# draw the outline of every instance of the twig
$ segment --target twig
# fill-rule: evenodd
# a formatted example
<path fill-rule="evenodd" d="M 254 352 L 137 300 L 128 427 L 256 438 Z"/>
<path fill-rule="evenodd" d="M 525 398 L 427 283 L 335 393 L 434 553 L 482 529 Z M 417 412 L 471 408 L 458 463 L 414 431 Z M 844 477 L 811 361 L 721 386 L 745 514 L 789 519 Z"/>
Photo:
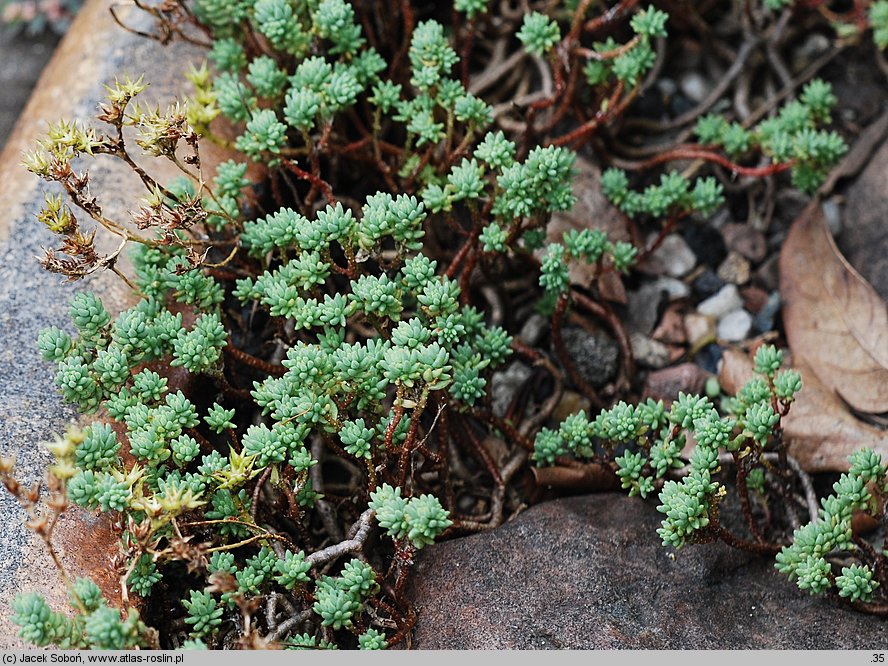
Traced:
<path fill-rule="evenodd" d="M 786 459 L 788 464 L 799 480 L 802 486 L 806 505 L 809 515 L 811 521 L 815 521 L 818 517 L 819 513 L 819 505 L 811 477 L 803 470 L 799 462 L 794 457 L 786 455 Z"/>
<path fill-rule="evenodd" d="M 348 553 L 353 553 L 359 551 L 370 534 L 372 527 L 372 522 L 375 512 L 371 509 L 366 509 L 349 531 L 354 533 L 353 537 L 322 549 L 307 556 L 305 561 L 312 566 L 316 566 L 324 564 Z"/>

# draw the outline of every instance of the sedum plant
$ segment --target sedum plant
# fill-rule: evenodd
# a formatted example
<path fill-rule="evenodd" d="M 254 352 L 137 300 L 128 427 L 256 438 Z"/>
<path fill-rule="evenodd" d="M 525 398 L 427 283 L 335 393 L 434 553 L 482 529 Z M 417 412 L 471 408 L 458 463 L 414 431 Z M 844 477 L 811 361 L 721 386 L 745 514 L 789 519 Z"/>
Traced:
<path fill-rule="evenodd" d="M 683 395 L 672 405 L 606 400 L 580 376 L 560 334 L 568 316 L 597 318 L 610 328 L 621 346 L 621 391 L 635 380 L 632 353 L 622 321 L 595 289 L 571 284 L 569 267 L 584 263 L 595 277 L 626 274 L 652 250 L 586 228 L 552 235 L 550 217 L 571 209 L 578 148 L 621 118 L 646 85 L 670 23 L 665 11 L 624 2 L 593 19 L 588 1 L 506 22 L 523 56 L 540 58 L 555 88 L 521 109 L 520 132 L 470 78 L 475 33 L 492 27 L 493 3 L 455 0 L 454 24 L 440 23 L 420 3 L 400 2 L 384 17 L 367 4 L 335 0 L 199 0 L 144 9 L 158 21 L 158 39 L 208 40 L 208 60 L 187 72 L 193 94 L 163 110 L 140 102 L 145 82 L 123 77 L 110 86 L 95 125 L 59 121 L 26 157 L 25 166 L 53 187 L 38 218 L 60 243 L 42 258 L 43 267 L 72 281 L 109 269 L 132 289 L 134 305 L 113 315 L 94 292 L 79 292 L 70 303 L 70 323 L 45 329 L 37 343 L 65 400 L 98 419 L 52 445 L 51 504 L 58 513 L 69 504 L 109 516 L 118 527 L 123 613 L 86 581 L 71 582 L 74 616 L 59 615 L 33 594 L 20 597 L 13 609 L 24 638 L 39 645 L 202 648 L 381 649 L 403 643 L 417 617 L 404 594 L 416 553 L 444 536 L 493 528 L 522 508 L 517 474 L 528 465 L 593 463 L 609 466 L 632 496 L 660 495 L 663 543 L 676 547 L 717 539 L 761 553 L 779 550 L 756 515 L 790 472 L 779 425 L 801 384 L 773 347 L 759 349 L 756 380 L 718 406 L 708 398 Z M 775 117 L 749 130 L 710 115 L 696 126 L 709 164 L 760 178 L 791 168 L 797 186 L 809 190 L 845 149 L 839 138 L 825 130 L 834 99 L 826 84 L 813 82 Z M 628 174 L 611 168 L 602 175 L 602 189 L 620 210 L 669 229 L 681 217 L 712 214 L 724 201 L 724 189 L 715 175 L 692 179 L 671 171 L 641 193 L 630 190 Z M 593 420 L 581 412 L 542 430 L 556 405 L 496 410 L 490 392 L 493 374 L 517 355 L 561 384 L 563 375 L 601 411 Z M 549 316 L 553 358 L 514 337 L 518 328 L 492 287 L 509 271 L 530 274 L 530 299 Z M 120 160 L 145 185 L 130 221 L 111 219 L 89 187 L 88 165 L 99 159 Z M 749 535 L 735 535 L 718 517 L 727 489 L 721 467 L 731 467 Z M 863 601 L 868 570 L 851 567 L 837 586 Z M 200 156 L 202 141 L 221 143 L 235 156 L 209 169 Z M 168 162 L 182 177 L 164 183 L 146 166 L 153 159 Z M 744 168 L 732 161 L 764 153 L 774 161 L 767 169 Z M 34 504 L 3 464 L 4 483 L 29 508 Z M 593 40 L 622 21 L 626 40 Z M 644 168 L 687 157 L 686 151 L 659 156 Z M 117 265 L 129 246 L 133 270 Z M 51 549 L 52 523 L 39 525 Z M 683 451 L 691 434 L 697 446 L 688 458 Z M 489 442 L 503 443 L 496 458 Z"/>
<path fill-rule="evenodd" d="M 829 593 L 850 602 L 860 609 L 883 613 L 884 604 L 874 599 L 877 589 L 886 584 L 886 557 L 884 545 L 878 549 L 852 525 L 853 512 L 861 512 L 879 521 L 884 512 L 886 487 L 886 468 L 879 454 L 871 449 L 862 449 L 849 456 L 849 471 L 841 476 L 833 485 L 834 494 L 822 499 L 817 516 L 809 523 L 795 530 L 792 544 L 781 549 L 777 556 L 776 569 L 796 582 L 799 588 L 813 594 Z"/>
<path fill-rule="evenodd" d="M 681 393 L 667 410 L 662 401 L 649 400 L 635 405 L 620 402 L 590 420 L 583 411 L 566 418 L 557 430 L 543 428 L 536 437 L 533 457 L 539 466 L 551 465 L 564 456 L 610 466 L 630 496 L 659 495 L 658 511 L 665 515 L 658 533 L 664 546 L 678 547 L 720 539 L 733 546 L 764 553 L 778 550 L 766 537 L 754 512 L 753 496 L 766 503 L 765 486 L 777 482 L 786 477 L 788 460 L 780 425 L 802 385 L 799 374 L 793 370 L 779 371 L 784 356 L 772 346 L 761 346 L 755 356 L 755 376 L 736 395 L 722 400 L 721 414 L 709 397 Z M 735 488 L 751 540 L 729 531 L 719 518 L 719 506 L 729 490 L 717 477 L 729 461 L 735 472 Z M 690 437 L 695 445 L 688 459 L 683 454 Z"/>

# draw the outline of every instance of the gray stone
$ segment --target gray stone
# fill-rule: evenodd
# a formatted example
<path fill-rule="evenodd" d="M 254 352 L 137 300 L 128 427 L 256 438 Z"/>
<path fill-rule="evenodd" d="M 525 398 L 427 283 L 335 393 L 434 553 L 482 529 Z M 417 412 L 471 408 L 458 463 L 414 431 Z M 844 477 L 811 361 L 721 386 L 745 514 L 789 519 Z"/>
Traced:
<path fill-rule="evenodd" d="M 683 282 L 674 278 L 666 277 L 661 277 L 644 284 L 637 290 L 631 291 L 627 294 L 627 300 L 628 314 L 626 322 L 627 328 L 631 331 L 647 335 L 651 333 L 659 320 L 660 306 L 665 297 L 669 302 L 688 297 L 691 289 Z"/>
<path fill-rule="evenodd" d="M 669 362 L 670 358 L 669 349 L 662 343 L 640 334 L 636 333 L 630 334 L 630 341 L 634 358 L 639 365 L 654 369 L 660 369 L 666 366 Z"/>
<path fill-rule="evenodd" d="M 709 269 L 705 269 L 693 280 L 692 285 L 694 291 L 702 298 L 707 298 L 718 292 L 724 285 L 724 281 L 719 278 L 716 273 Z"/>
<path fill-rule="evenodd" d="M 543 334 L 548 331 L 549 324 L 549 320 L 538 313 L 534 313 L 526 320 L 521 329 L 518 336 L 520 340 L 530 347 L 535 346 L 540 340 Z"/>
<path fill-rule="evenodd" d="M 751 274 L 750 262 L 738 252 L 731 251 L 725 259 L 720 265 L 717 273 L 719 278 L 727 282 L 737 285 L 744 285 L 749 281 Z"/>
<path fill-rule="evenodd" d="M 720 544 L 689 546 L 675 554 L 662 546 L 656 532 L 662 517 L 650 503 L 616 494 L 601 494 L 562 499 L 537 505 L 496 530 L 429 546 L 419 554 L 411 595 L 419 612 L 412 645 L 419 649 L 818 649 L 855 649 L 886 644 L 888 624 L 879 618 L 846 610 L 825 598 L 808 595 L 774 569 L 772 558 L 752 556 Z"/>
<path fill-rule="evenodd" d="M 647 263 L 650 270 L 664 273 L 669 276 L 676 278 L 683 276 L 692 270 L 697 265 L 697 257 L 683 238 L 677 234 L 671 234 L 664 239 L 661 244 L 649 257 Z"/>
<path fill-rule="evenodd" d="M 775 252 L 772 256 L 767 259 L 756 271 L 755 276 L 756 278 L 766 290 L 771 291 L 776 290 L 779 286 L 779 252 Z"/>
<path fill-rule="evenodd" d="M 830 49 L 831 45 L 830 39 L 821 33 L 811 32 L 807 37 L 792 53 L 792 65 L 794 70 L 798 71 L 811 64 L 816 58 Z"/>
<path fill-rule="evenodd" d="M 781 303 L 779 292 L 773 291 L 769 296 L 765 304 L 756 315 L 753 322 L 753 326 L 756 332 L 763 333 L 773 330 L 775 322 L 775 318 L 780 309 Z"/>
<path fill-rule="evenodd" d="M 702 102 L 708 94 L 710 86 L 703 76 L 696 72 L 689 72 L 680 78 L 679 86 L 683 94 L 691 100 L 697 103 Z"/>
<path fill-rule="evenodd" d="M 503 371 L 494 372 L 491 378 L 491 395 L 494 396 L 492 403 L 494 412 L 499 416 L 503 416 L 511 403 L 515 394 L 527 381 L 533 372 L 529 366 L 519 361 L 514 361 Z"/>
<path fill-rule="evenodd" d="M 687 338 L 687 341 L 691 348 L 695 348 L 707 341 L 713 341 L 715 334 L 715 325 L 712 317 L 695 313 L 690 313 L 684 317 L 684 326 Z"/>
<path fill-rule="evenodd" d="M 59 240 L 35 219 L 48 188 L 20 165 L 22 152 L 33 147 L 34 141 L 45 132 L 47 123 L 63 118 L 85 121 L 96 115 L 98 102 L 107 94 L 103 86 L 122 72 L 143 73 L 150 86 L 143 102 L 165 104 L 184 91 L 186 63 L 199 60 L 199 51 L 179 43 L 165 50 L 155 41 L 136 36 L 116 25 L 103 0 L 87 2 L 41 78 L 0 157 L 0 306 L 0 425 L 0 455 L 16 458 L 16 476 L 27 485 L 42 479 L 50 455 L 39 443 L 50 441 L 74 419 L 76 411 L 62 402 L 54 382 L 54 367 L 41 360 L 35 344 L 40 329 L 53 324 L 71 330 L 67 307 L 76 290 L 89 289 L 98 293 L 112 313 L 127 307 L 128 288 L 110 272 L 96 274 L 76 285 L 62 284 L 61 277 L 43 271 L 35 259 L 45 248 L 58 246 Z M 0 490 L 0 637 L 0 650 L 24 646 L 10 620 L 9 603 L 18 592 L 35 591 L 45 596 L 56 609 L 66 608 L 65 589 L 41 541 L 24 527 L 25 514 L 6 490 Z M 54 531 L 54 541 L 71 576 L 92 575 L 112 602 L 119 597 L 119 576 L 109 564 L 118 547 L 115 536 L 78 511 L 69 508 Z M 100 159 L 89 165 L 91 193 L 99 198 L 105 216 L 126 221 L 142 193 L 137 177 L 121 163 Z M 150 32 L 153 19 L 142 11 L 126 15 L 128 25 Z M 175 176 L 175 170 L 152 163 L 151 169 L 163 182 Z"/>
<path fill-rule="evenodd" d="M 682 281 L 675 278 L 663 276 L 653 282 L 653 286 L 662 292 L 665 292 L 670 302 L 690 296 L 690 287 Z"/>
<path fill-rule="evenodd" d="M 666 77 L 662 77 L 657 79 L 656 83 L 654 84 L 663 97 L 670 98 L 678 91 L 678 86 L 674 80 Z"/>
<path fill-rule="evenodd" d="M 654 283 L 645 283 L 638 290 L 630 291 L 627 295 L 627 312 L 626 325 L 628 330 L 646 335 L 652 332 L 659 318 L 659 310 L 663 297 L 663 291 Z"/>
<path fill-rule="evenodd" d="M 752 329 L 753 319 L 752 315 L 744 309 L 739 309 L 727 314 L 718 321 L 717 328 L 717 335 L 719 339 L 731 342 L 737 342 L 746 338 Z"/>
<path fill-rule="evenodd" d="M 619 357 L 619 347 L 614 339 L 603 333 L 591 334 L 582 329 L 574 327 L 565 327 L 562 332 L 562 338 L 568 353 L 580 374 L 588 383 L 597 388 L 602 387 L 616 377 Z"/>
<path fill-rule="evenodd" d="M 719 290 L 716 294 L 701 302 L 697 307 L 697 311 L 701 314 L 717 318 L 719 318 L 732 311 L 742 307 L 743 301 L 735 284 L 727 284 Z"/>
<path fill-rule="evenodd" d="M 750 224 L 731 223 L 724 226 L 721 231 L 728 250 L 736 252 L 753 262 L 758 262 L 764 259 L 767 251 L 767 243 L 763 233 Z"/>

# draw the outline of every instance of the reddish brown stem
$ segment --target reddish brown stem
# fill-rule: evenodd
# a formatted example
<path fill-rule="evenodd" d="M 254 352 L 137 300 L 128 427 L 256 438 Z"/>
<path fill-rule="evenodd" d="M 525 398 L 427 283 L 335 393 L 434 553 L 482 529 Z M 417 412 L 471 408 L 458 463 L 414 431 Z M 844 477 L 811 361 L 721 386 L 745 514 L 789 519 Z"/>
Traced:
<path fill-rule="evenodd" d="M 558 146 L 573 144 L 586 140 L 592 134 L 604 123 L 621 114 L 634 98 L 634 94 L 629 94 L 622 101 L 618 102 L 624 91 L 623 83 L 619 82 L 605 105 L 604 110 L 600 110 L 587 122 L 568 133 L 553 140 L 550 144 Z"/>
<path fill-rule="evenodd" d="M 280 365 L 270 363 L 232 346 L 228 344 L 223 350 L 229 357 L 238 362 L 276 377 L 282 376 L 287 372 L 286 368 Z"/>
<path fill-rule="evenodd" d="M 738 537 L 717 523 L 714 525 L 710 524 L 711 531 L 713 535 L 731 547 L 757 554 L 768 555 L 774 555 L 781 551 L 781 545 L 764 542 L 753 542 Z"/>
<path fill-rule="evenodd" d="M 416 611 L 409 607 L 403 620 L 399 623 L 398 630 L 387 642 L 388 647 L 392 647 L 403 641 L 412 629 L 416 622 L 417 616 Z"/>
<path fill-rule="evenodd" d="M 507 421 L 496 416 L 492 411 L 477 409 L 472 412 L 477 418 L 490 424 L 504 433 L 509 438 L 513 440 L 528 451 L 534 451 L 534 444 L 513 425 Z"/>
<path fill-rule="evenodd" d="M 395 431 L 403 418 L 404 412 L 404 407 L 397 399 L 393 411 L 393 417 L 386 429 L 384 437 L 385 448 L 389 451 L 392 447 L 392 444 Z"/>
<path fill-rule="evenodd" d="M 254 487 L 252 495 L 252 502 L 250 511 L 252 520 L 254 524 L 257 522 L 257 517 L 259 502 L 259 496 L 262 488 L 267 481 L 271 474 L 273 468 L 270 464 L 260 476 Z"/>
<path fill-rule="evenodd" d="M 795 160 L 782 163 L 774 163 L 760 167 L 747 167 L 737 164 L 724 156 L 711 150 L 693 145 L 679 147 L 675 149 L 661 153 L 639 164 L 638 169 L 647 169 L 660 164 L 673 161 L 699 159 L 719 165 L 729 170 L 736 175 L 754 177 L 764 177 L 787 171 L 795 165 Z"/>
<path fill-rule="evenodd" d="M 186 428 L 185 432 L 196 440 L 200 446 L 201 452 L 204 454 L 211 454 L 215 449 L 212 443 L 208 440 L 195 428 Z"/>
<path fill-rule="evenodd" d="M 512 350 L 534 363 L 544 357 L 541 352 L 528 346 L 520 340 L 513 338 L 510 346 Z"/>
<path fill-rule="evenodd" d="M 470 237 L 462 246 L 454 256 L 445 273 L 446 277 L 453 279 L 457 272 L 461 263 L 472 248 L 474 241 L 474 237 Z"/>
<path fill-rule="evenodd" d="M 302 169 L 292 161 L 287 159 L 283 159 L 281 164 L 299 178 L 307 181 L 314 187 L 320 189 L 328 203 L 332 204 L 336 202 L 331 186 L 325 181 L 319 177 Z"/>
<path fill-rule="evenodd" d="M 441 480 L 443 488 L 443 499 L 445 507 L 452 512 L 455 508 L 455 501 L 452 484 L 450 478 L 450 460 L 449 455 L 450 441 L 450 418 L 449 405 L 444 393 L 439 391 L 436 395 L 436 402 L 439 415 L 438 431 L 437 432 L 438 452 L 442 460 L 441 471 Z"/>
<path fill-rule="evenodd" d="M 470 304 L 470 282 L 472 274 L 479 258 L 480 254 L 477 250 L 473 250 L 466 259 L 459 279 L 460 293 L 460 301 L 465 305 Z M 476 237 L 474 233 L 470 239 L 474 248 Z"/>
<path fill-rule="evenodd" d="M 408 428 L 398 461 L 398 486 L 405 486 L 408 465 L 411 454 L 415 448 L 415 443 L 423 405 L 419 405 L 413 412 L 411 416 Z"/>
<path fill-rule="evenodd" d="M 462 418 L 457 421 L 459 423 L 463 432 L 470 443 L 473 451 L 480 462 L 484 465 L 491 476 L 496 486 L 500 488 L 504 486 L 504 482 L 501 474 L 489 452 L 473 431 L 470 424 L 466 423 Z"/>
<path fill-rule="evenodd" d="M 400 0 L 400 11 L 403 24 L 404 34 L 402 44 L 394 58 L 390 71 L 394 79 L 401 65 L 401 62 L 407 54 L 415 25 L 415 20 L 411 0 Z"/>
<path fill-rule="evenodd" d="M 602 14 L 593 19 L 586 21 L 583 25 L 583 32 L 595 32 L 600 30 L 623 18 L 629 12 L 638 4 L 639 0 L 624 0 Z"/>
<path fill-rule="evenodd" d="M 737 452 L 732 452 L 736 471 L 736 481 L 738 494 L 742 510 L 748 527 L 757 543 L 764 543 L 764 538 L 753 515 L 747 482 L 747 471 L 745 465 L 745 460 L 741 460 Z"/>

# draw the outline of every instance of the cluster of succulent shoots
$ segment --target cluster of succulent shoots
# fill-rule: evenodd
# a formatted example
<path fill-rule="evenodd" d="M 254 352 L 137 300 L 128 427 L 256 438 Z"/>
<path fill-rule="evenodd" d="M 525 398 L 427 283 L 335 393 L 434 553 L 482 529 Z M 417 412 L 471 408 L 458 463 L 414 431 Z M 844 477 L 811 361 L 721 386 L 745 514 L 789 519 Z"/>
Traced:
<path fill-rule="evenodd" d="M 664 545 L 679 548 L 687 544 L 722 539 L 733 545 L 763 552 L 774 547 L 767 544 L 751 510 L 750 492 L 757 493 L 766 501 L 765 487 L 768 482 L 774 483 L 787 473 L 785 445 L 780 437 L 781 423 L 801 386 L 801 376 L 794 370 L 779 370 L 783 360 L 782 353 L 772 346 L 761 346 L 755 355 L 756 375 L 737 394 L 722 401 L 723 417 L 709 397 L 680 393 L 669 409 L 660 401 L 651 400 L 635 405 L 620 402 L 590 421 L 583 411 L 567 418 L 557 430 L 543 428 L 536 436 L 534 458 L 539 465 L 553 465 L 559 457 L 571 455 L 575 459 L 612 465 L 624 489 L 643 498 L 659 489 L 660 510 L 665 516 L 659 533 Z M 744 494 L 745 517 L 755 541 L 746 543 L 728 531 L 719 521 L 718 505 L 728 491 L 716 478 L 723 460 L 736 466 L 738 492 Z M 690 435 L 696 444 L 688 461 L 682 456 Z M 776 455 L 784 461 L 782 466 L 770 460 Z"/>
<path fill-rule="evenodd" d="M 668 15 L 655 8 L 620 7 L 591 28 L 625 20 L 630 39 L 582 45 L 582 25 L 591 2 L 573 3 L 552 16 L 529 12 L 513 32 L 526 53 L 544 57 L 559 88 L 592 100 L 597 113 L 555 136 L 573 112 L 568 95 L 545 98 L 527 108 L 521 134 L 494 127 L 495 107 L 466 87 L 473 30 L 494 10 L 483 0 L 455 0 L 462 29 L 415 17 L 411 2 L 400 2 L 386 19 L 345 0 L 199 0 L 152 9 L 161 38 L 206 39 L 212 66 L 191 67 L 192 97 L 163 111 L 138 103 L 145 83 L 127 78 L 112 84 L 98 117 L 111 131 L 61 121 L 25 160 L 27 168 L 65 193 L 48 195 L 39 219 L 62 243 L 42 263 L 73 281 L 107 268 L 133 288 L 135 304 L 113 316 L 95 293 L 78 293 L 71 302 L 71 324 L 43 330 L 38 343 L 43 358 L 57 365 L 56 382 L 65 400 L 102 418 L 54 444 L 53 482 L 67 502 L 111 516 L 119 528 L 124 608 L 117 610 L 88 579 L 70 583 L 73 617 L 57 612 L 32 593 L 16 601 L 14 618 L 29 642 L 66 647 L 184 647 L 382 648 L 402 642 L 417 618 L 404 593 L 416 552 L 444 535 L 496 527 L 519 505 L 512 482 L 521 466 L 557 464 L 570 456 L 611 466 L 632 495 L 660 493 L 664 543 L 677 547 L 718 538 L 751 550 L 774 551 L 749 508 L 787 485 L 780 423 L 801 383 L 773 347 L 759 350 L 756 379 L 717 410 L 709 398 L 683 395 L 667 410 L 663 403 L 617 404 L 590 420 L 580 412 L 553 429 L 539 429 L 555 406 L 530 418 L 498 414 L 491 406 L 491 375 L 515 353 L 554 374 L 562 372 L 543 352 L 523 345 L 478 301 L 477 277 L 509 262 L 537 273 L 539 308 L 551 314 L 556 361 L 579 383 L 558 332 L 568 309 L 580 308 L 626 336 L 611 308 L 570 283 L 569 264 L 582 261 L 598 272 L 627 273 L 646 250 L 586 228 L 552 239 L 546 231 L 551 215 L 573 207 L 574 148 L 627 110 L 654 64 L 654 42 L 667 36 Z M 799 186 L 810 190 L 845 149 L 838 136 L 824 131 L 834 99 L 826 83 L 812 83 L 776 117 L 750 130 L 710 116 L 698 123 L 702 147 L 692 157 L 743 170 L 731 160 L 762 154 L 774 161 L 761 176 L 791 169 Z M 724 200 L 719 182 L 670 172 L 643 193 L 632 192 L 627 174 L 608 170 L 601 181 L 606 194 L 623 212 L 662 221 L 712 213 Z M 123 161 L 140 179 L 146 190 L 130 222 L 108 218 L 80 165 L 100 155 Z M 717 519 L 725 489 L 716 477 L 721 465 L 733 464 L 752 539 L 731 534 Z M 240 155 L 205 174 L 199 151 L 201 137 L 233 147 Z M 855 568 L 835 581 L 843 595 L 864 600 L 868 569 Z M 141 166 L 144 156 L 170 161 L 182 178 L 163 184 Z M 811 582 L 799 549 L 786 556 L 787 573 Z M 102 255 L 94 246 L 97 229 L 119 240 L 115 251 Z M 220 114 L 240 132 L 232 142 L 215 132 Z M 486 436 L 503 441 L 504 457 L 496 461 L 484 445 Z M 123 273 L 116 258 L 131 245 L 133 272 Z M 166 605 L 173 616 L 153 619 L 143 610 Z M 688 461 L 683 455 L 689 431 L 698 445 Z M 261 182 L 247 177 L 250 162 L 262 175 Z M 624 367 L 631 380 L 631 355 L 624 350 Z"/>

